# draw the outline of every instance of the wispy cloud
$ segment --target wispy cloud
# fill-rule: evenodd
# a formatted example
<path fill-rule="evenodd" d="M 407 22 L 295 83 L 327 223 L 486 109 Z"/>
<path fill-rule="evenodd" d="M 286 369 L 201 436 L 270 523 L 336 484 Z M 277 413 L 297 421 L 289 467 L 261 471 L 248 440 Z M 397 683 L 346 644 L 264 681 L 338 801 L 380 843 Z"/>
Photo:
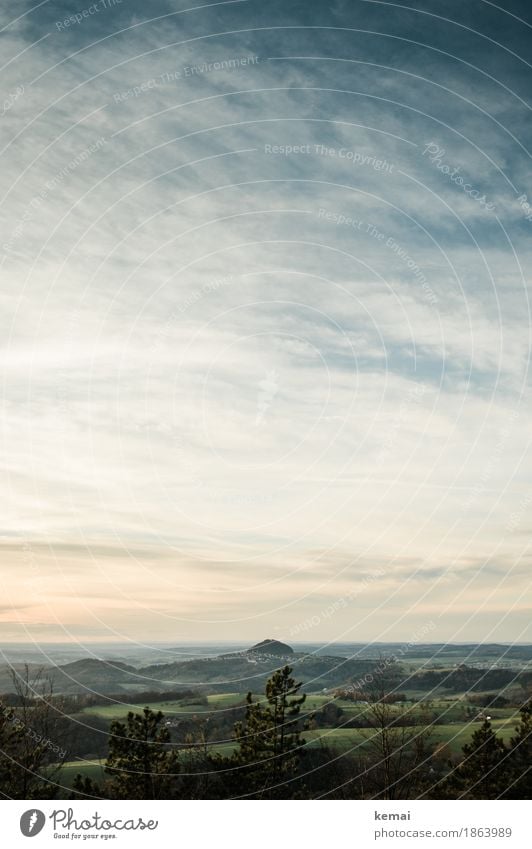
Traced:
<path fill-rule="evenodd" d="M 522 625 L 525 537 L 506 528 L 528 492 L 529 430 L 526 412 L 530 342 L 528 279 L 531 225 L 517 199 L 524 192 L 532 197 L 527 96 L 530 69 L 522 55 L 524 25 L 495 8 L 484 8 L 483 27 L 468 9 L 454 10 L 455 24 L 410 10 L 380 4 L 293 5 L 229 2 L 185 10 L 170 2 L 144 6 L 124 0 L 65 26 L 73 4 L 24 8 L 14 23 L 2 12 L 5 51 L 2 171 L 2 393 L 5 586 L 15 610 L 24 605 L 24 622 L 64 639 L 60 621 L 89 638 L 108 626 L 110 637 L 183 633 L 193 636 L 262 636 L 265 625 L 285 630 L 357 583 L 373 563 L 386 572 L 355 604 L 376 614 L 353 631 L 353 605 L 322 621 L 315 635 L 403 638 L 404 619 L 442 613 L 433 639 L 482 636 L 494 627 L 500 638 L 512 639 Z M 20 569 L 46 576 L 46 592 L 33 598 L 29 613 L 17 582 Z M 460 581 L 469 588 L 453 611 L 449 606 Z M 445 153 L 435 162 L 425 152 L 431 143 Z M 475 613 L 497 587 L 487 615 Z M 497 631 L 502 601 L 511 612 Z"/>

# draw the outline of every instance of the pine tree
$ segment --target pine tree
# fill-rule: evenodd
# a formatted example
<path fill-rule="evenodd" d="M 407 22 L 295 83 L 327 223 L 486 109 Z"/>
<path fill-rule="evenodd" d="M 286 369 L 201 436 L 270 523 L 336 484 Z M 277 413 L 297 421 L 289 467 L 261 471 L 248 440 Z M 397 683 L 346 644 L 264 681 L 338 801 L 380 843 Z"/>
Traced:
<path fill-rule="evenodd" d="M 508 751 L 504 743 L 496 735 L 489 720 L 485 719 L 480 727 L 472 735 L 471 742 L 463 746 L 463 759 L 459 765 L 450 775 L 444 784 L 444 794 L 455 798 L 478 799 L 496 799 L 502 796 L 508 784 L 508 766 L 507 759 Z"/>
<path fill-rule="evenodd" d="M 301 682 L 297 683 L 291 675 L 292 669 L 286 665 L 283 669 L 277 670 L 267 682 L 265 691 L 266 699 L 262 702 L 254 702 L 252 694 L 248 692 L 245 720 L 235 725 L 235 736 L 240 746 L 232 760 L 238 771 L 244 792 L 269 798 L 286 795 L 286 782 L 294 779 L 298 771 L 301 749 L 305 742 L 301 737 L 302 729 L 300 710 L 307 696 L 299 693 Z"/>
<path fill-rule="evenodd" d="M 520 721 L 516 728 L 516 735 L 510 739 L 510 754 L 508 759 L 509 763 L 510 779 L 505 798 L 527 800 L 532 799 L 532 698 L 521 708 Z"/>
<path fill-rule="evenodd" d="M 156 713 L 146 706 L 141 714 L 129 712 L 125 724 L 115 720 L 111 725 L 110 730 L 109 751 L 104 771 L 112 777 L 101 788 L 79 775 L 75 778 L 74 789 L 79 795 L 102 796 L 106 798 L 125 799 L 167 799 L 176 797 L 177 776 L 179 771 L 178 753 L 170 746 L 170 733 L 168 729 L 160 726 L 165 716 L 160 711 Z"/>

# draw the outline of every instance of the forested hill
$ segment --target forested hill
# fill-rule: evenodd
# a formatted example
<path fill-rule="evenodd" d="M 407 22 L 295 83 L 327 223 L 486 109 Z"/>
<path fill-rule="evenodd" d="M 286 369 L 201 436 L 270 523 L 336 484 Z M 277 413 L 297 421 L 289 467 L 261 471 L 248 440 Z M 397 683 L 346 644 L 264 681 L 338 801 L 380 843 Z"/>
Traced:
<path fill-rule="evenodd" d="M 177 688 L 212 693 L 262 691 L 266 680 L 279 667 L 289 665 L 307 693 L 357 685 L 385 659 L 387 685 L 392 689 L 448 692 L 479 691 L 502 688 L 511 683 L 527 686 L 532 677 L 532 671 L 526 668 L 532 647 L 498 647 L 498 655 L 494 647 L 460 648 L 467 662 L 457 663 L 457 647 L 431 647 L 433 660 L 424 660 L 423 645 L 415 648 L 417 657 L 414 664 L 412 656 L 394 655 L 393 649 L 371 657 L 363 651 L 355 650 L 351 657 L 296 651 L 291 646 L 276 640 L 266 639 L 242 651 L 146 665 L 126 663 L 119 660 L 88 658 L 58 665 L 31 665 L 33 670 L 41 669 L 47 678 L 53 679 L 54 692 L 70 694 L 91 691 L 104 694 L 130 694 L 146 691 L 165 691 Z M 0 693 L 13 693 L 12 673 L 22 672 L 23 665 L 0 666 Z"/>

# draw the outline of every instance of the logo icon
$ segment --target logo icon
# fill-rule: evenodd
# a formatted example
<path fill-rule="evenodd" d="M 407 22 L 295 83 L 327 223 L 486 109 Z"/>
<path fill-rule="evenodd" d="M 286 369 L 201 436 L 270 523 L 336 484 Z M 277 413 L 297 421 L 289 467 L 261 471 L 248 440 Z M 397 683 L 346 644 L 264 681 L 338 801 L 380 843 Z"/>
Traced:
<path fill-rule="evenodd" d="M 37 835 L 41 831 L 45 824 L 46 818 L 44 813 L 37 809 L 31 809 L 22 814 L 20 821 L 20 828 L 23 835 L 27 837 L 32 837 Z"/>

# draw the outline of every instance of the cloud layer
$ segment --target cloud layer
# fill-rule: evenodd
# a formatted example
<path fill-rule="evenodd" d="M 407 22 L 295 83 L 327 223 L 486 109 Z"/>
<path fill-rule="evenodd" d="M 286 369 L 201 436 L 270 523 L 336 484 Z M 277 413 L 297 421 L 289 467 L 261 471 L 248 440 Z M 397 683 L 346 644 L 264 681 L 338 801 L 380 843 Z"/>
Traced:
<path fill-rule="evenodd" d="M 450 20 L 446 4 L 432 1 L 422 12 L 380 3 L 297 4 L 233 2 L 187 8 L 178 3 L 143 4 L 101 2 L 93 12 L 55 3 L 26 8 L 14 22 L 3 12 L 2 219 L 2 449 L 5 525 L 0 542 L 4 588 L 0 639 L 246 639 L 295 636 L 299 623 L 313 620 L 312 640 L 401 640 L 430 621 L 434 640 L 530 640 L 529 535 L 531 494 L 529 481 L 530 219 L 530 68 L 524 49 L 531 33 L 525 4 L 468 4 Z"/>

